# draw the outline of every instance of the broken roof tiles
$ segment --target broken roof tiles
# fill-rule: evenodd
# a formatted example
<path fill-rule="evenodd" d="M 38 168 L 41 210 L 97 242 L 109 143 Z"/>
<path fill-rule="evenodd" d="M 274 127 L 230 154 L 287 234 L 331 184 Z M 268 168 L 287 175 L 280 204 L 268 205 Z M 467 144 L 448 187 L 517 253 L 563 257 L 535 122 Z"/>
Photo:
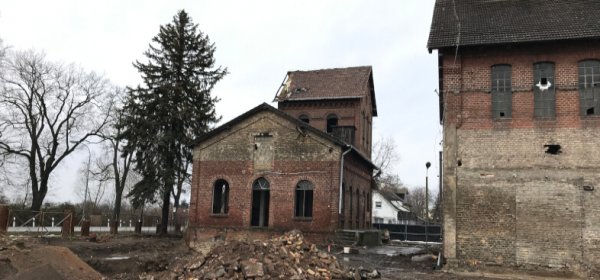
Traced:
<path fill-rule="evenodd" d="M 447 47 L 517 43 L 579 39 L 600 38 L 600 1 L 594 0 L 526 0 L 436 0 L 429 38 L 427 46 L 430 50 Z"/>
<path fill-rule="evenodd" d="M 291 71 L 287 73 L 287 79 L 282 89 L 275 98 L 280 101 L 287 100 L 313 100 L 324 99 L 347 98 L 360 98 L 369 94 L 370 89 L 369 80 L 373 69 L 369 66 L 360 66 L 362 67 L 339 68 L 308 71 Z"/>

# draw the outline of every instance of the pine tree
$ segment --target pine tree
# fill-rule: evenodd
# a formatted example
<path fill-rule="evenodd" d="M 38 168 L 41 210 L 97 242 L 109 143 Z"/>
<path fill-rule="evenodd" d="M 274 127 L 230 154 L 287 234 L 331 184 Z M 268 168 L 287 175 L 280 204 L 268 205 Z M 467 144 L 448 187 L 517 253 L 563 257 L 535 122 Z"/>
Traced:
<path fill-rule="evenodd" d="M 130 195 L 138 204 L 158 196 L 163 203 L 162 210 L 161 233 L 166 235 L 171 194 L 179 176 L 188 174 L 187 165 L 192 159 L 191 148 L 192 141 L 209 130 L 220 119 L 215 112 L 215 104 L 219 99 L 210 95 L 215 84 L 227 74 L 227 68 L 215 67 L 214 51 L 215 47 L 207 36 L 202 33 L 183 9 L 175 15 L 172 22 L 160 27 L 159 33 L 153 38 L 148 50 L 144 52 L 147 62 L 136 61 L 133 65 L 140 72 L 144 85 L 128 89 L 129 97 L 124 109 L 125 117 L 120 125 L 123 129 L 121 137 L 128 140 L 127 150 L 136 153 L 136 171 L 143 175 L 144 179 L 136 185 Z"/>

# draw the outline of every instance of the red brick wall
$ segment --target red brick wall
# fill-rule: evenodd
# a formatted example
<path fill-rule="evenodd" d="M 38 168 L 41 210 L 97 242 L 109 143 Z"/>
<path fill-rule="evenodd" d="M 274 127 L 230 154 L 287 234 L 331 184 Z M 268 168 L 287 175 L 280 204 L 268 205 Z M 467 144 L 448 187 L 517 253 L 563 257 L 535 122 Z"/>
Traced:
<path fill-rule="evenodd" d="M 533 128 L 537 127 L 552 128 L 600 126 L 600 119 L 596 116 L 580 116 L 579 109 L 578 74 L 578 62 L 587 59 L 600 59 L 600 42 L 571 42 L 567 43 L 553 43 L 512 46 L 468 48 L 463 48 L 455 58 L 453 51 L 443 54 L 443 89 L 445 104 L 445 122 L 455 124 L 462 129 L 523 128 Z M 555 62 L 556 102 L 556 118 L 552 120 L 537 119 L 533 117 L 533 64 L 539 62 Z M 513 90 L 512 105 L 512 118 L 497 120 L 492 120 L 491 107 L 490 81 L 491 67 L 497 64 L 510 64 L 512 68 L 512 86 Z"/>
<path fill-rule="evenodd" d="M 274 168 L 278 174 L 255 174 L 248 172 L 244 174 L 238 171 L 251 169 L 252 162 L 242 161 L 195 161 L 194 166 L 194 205 L 194 215 L 190 217 L 191 223 L 202 225 L 212 225 L 236 227 L 249 227 L 250 223 L 252 196 L 252 183 L 261 176 L 268 180 L 270 184 L 269 227 L 275 229 L 299 229 L 303 231 L 335 231 L 335 225 L 331 222 L 336 220 L 332 215 L 337 208 L 333 203 L 337 201 L 336 197 L 339 168 L 338 162 L 321 161 L 315 162 L 275 161 Z M 301 180 L 307 180 L 314 185 L 313 218 L 309 220 L 298 219 L 294 217 L 294 198 L 296 184 Z M 225 179 L 230 185 L 229 200 L 229 213 L 224 216 L 212 214 L 212 206 L 213 184 L 219 179 Z M 306 170 L 318 170 L 319 172 L 296 175 Z"/>
<path fill-rule="evenodd" d="M 444 254 L 448 263 L 476 266 L 513 266 L 523 269 L 571 271 L 584 275 L 593 270 L 598 275 L 600 244 L 600 203 L 598 191 L 585 190 L 585 186 L 600 186 L 600 128 L 600 116 L 579 116 L 578 62 L 587 59 L 600 59 L 600 42 L 591 42 L 547 43 L 491 47 L 461 48 L 455 58 L 454 51 L 442 52 L 443 91 L 445 103 L 443 184 L 444 210 Z M 533 64 L 538 62 L 551 62 L 555 63 L 556 117 L 551 120 L 535 118 L 533 96 Z M 491 66 L 497 64 L 512 64 L 512 118 L 493 120 L 491 112 L 490 78 Z M 561 154 L 549 154 L 544 147 L 549 144 L 561 144 Z"/>
<path fill-rule="evenodd" d="M 192 179 L 190 210 L 190 227 L 217 227 L 246 228 L 251 225 L 252 184 L 257 178 L 264 177 L 270 184 L 270 194 L 268 228 L 274 230 L 282 230 L 299 229 L 305 232 L 331 232 L 339 227 L 338 205 L 339 201 L 340 158 L 342 148 L 319 136 L 310 134 L 303 136 L 295 129 L 294 124 L 269 112 L 264 112 L 256 115 L 236 125 L 229 130 L 213 137 L 198 145 L 194 150 L 194 161 Z M 345 156 L 345 179 L 360 195 L 356 199 L 353 222 L 348 228 L 364 228 L 370 219 L 370 212 L 365 201 L 370 201 L 370 169 L 351 152 Z M 308 180 L 314 187 L 313 215 L 312 219 L 299 219 L 294 217 L 295 187 L 300 180 Z M 254 138 L 258 133 L 269 133 L 272 138 L 272 163 L 268 170 L 259 169 L 255 166 L 256 152 Z M 213 186 L 218 179 L 225 179 L 229 184 L 229 212 L 225 215 L 212 215 Z"/>
<path fill-rule="evenodd" d="M 327 116 L 330 114 L 335 114 L 339 117 L 338 125 L 343 126 L 355 126 L 355 142 L 354 146 L 370 157 L 371 153 L 372 139 L 372 116 L 370 98 L 363 98 L 359 99 L 344 100 L 328 101 L 287 101 L 278 103 L 278 108 L 284 112 L 296 118 L 302 115 L 307 115 L 310 119 L 310 125 L 321 130 L 326 131 Z"/>
<path fill-rule="evenodd" d="M 345 190 L 344 197 L 343 218 L 340 223 L 340 228 L 351 229 L 365 229 L 370 228 L 371 214 L 371 178 L 364 168 L 362 168 L 358 158 L 354 156 L 347 155 L 345 159 L 344 167 L 344 180 Z"/>

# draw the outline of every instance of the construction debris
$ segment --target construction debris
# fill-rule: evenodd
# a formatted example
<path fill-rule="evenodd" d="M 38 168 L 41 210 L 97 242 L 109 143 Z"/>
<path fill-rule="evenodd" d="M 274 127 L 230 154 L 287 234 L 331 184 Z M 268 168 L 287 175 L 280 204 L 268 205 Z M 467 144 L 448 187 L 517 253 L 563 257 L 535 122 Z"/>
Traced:
<path fill-rule="evenodd" d="M 171 267 L 171 279 L 261 279 L 286 278 L 291 280 L 308 279 L 371 279 L 380 277 L 379 272 L 357 268 L 348 269 L 341 266 L 335 257 L 324 251 L 318 249 L 316 245 L 306 242 L 299 231 L 291 231 L 278 238 L 265 241 L 257 240 L 252 242 L 238 241 L 223 241 L 217 244 L 205 255 L 198 254 L 185 264 L 180 266 Z"/>

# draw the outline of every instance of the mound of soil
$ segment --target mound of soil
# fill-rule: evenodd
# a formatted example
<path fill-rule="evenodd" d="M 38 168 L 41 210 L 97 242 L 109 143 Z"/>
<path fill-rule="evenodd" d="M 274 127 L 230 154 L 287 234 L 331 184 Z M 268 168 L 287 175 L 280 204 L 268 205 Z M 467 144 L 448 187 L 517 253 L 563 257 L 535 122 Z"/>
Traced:
<path fill-rule="evenodd" d="M 2 236 L 0 242 L 0 278 L 5 279 L 38 279 L 59 280 L 92 279 L 102 279 L 102 275 L 96 271 L 78 257 L 72 252 L 68 248 L 41 244 L 35 238 L 21 237 L 12 237 Z"/>

